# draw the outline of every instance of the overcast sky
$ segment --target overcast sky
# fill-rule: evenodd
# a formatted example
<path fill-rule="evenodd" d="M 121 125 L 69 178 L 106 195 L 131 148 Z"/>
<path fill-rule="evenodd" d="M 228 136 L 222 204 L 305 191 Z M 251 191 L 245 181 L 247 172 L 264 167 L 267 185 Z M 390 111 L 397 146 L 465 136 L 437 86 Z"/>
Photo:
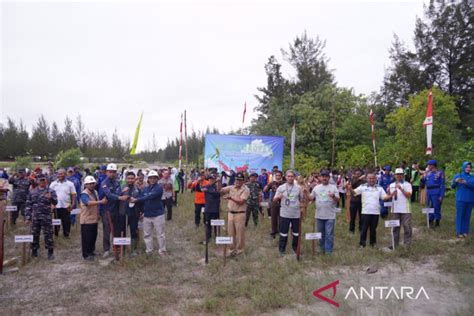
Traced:
<path fill-rule="evenodd" d="M 105 131 L 111 134 L 116 127 L 123 138 L 132 139 L 140 111 L 145 111 L 138 150 L 146 148 L 155 133 L 159 146 L 164 146 L 168 138 L 178 137 L 180 115 L 186 108 L 188 115 L 188 129 L 203 130 L 209 125 L 223 131 L 240 128 L 244 102 L 247 102 L 246 126 L 255 115 L 254 111 L 256 88 L 266 85 L 264 66 L 269 56 L 274 55 L 283 63 L 280 51 L 305 30 L 312 37 L 319 36 L 327 41 L 325 50 L 339 86 L 352 87 L 356 93 L 368 94 L 379 90 L 385 69 L 389 64 L 388 52 L 395 33 L 408 44 L 412 42 L 416 16 L 423 15 L 423 1 L 235 1 L 184 1 L 136 2 L 88 1 L 76 3 L 43 2 L 1 2 L 1 85 L 0 122 L 4 123 L 7 117 L 23 121 L 29 129 L 42 113 L 49 121 L 63 122 L 66 115 L 73 118 L 80 114 L 88 129 Z M 287 65 L 283 70 L 286 76 L 294 75 Z"/>

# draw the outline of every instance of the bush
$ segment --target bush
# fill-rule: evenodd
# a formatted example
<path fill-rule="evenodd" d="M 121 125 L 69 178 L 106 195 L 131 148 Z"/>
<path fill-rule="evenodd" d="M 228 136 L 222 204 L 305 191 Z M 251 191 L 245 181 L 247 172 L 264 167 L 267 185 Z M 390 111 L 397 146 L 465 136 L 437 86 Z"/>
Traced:
<path fill-rule="evenodd" d="M 374 165 L 374 158 L 373 153 L 370 147 L 366 145 L 359 145 L 348 149 L 344 151 L 338 152 L 337 157 L 337 165 L 346 169 L 350 167 L 368 167 Z"/>
<path fill-rule="evenodd" d="M 81 163 L 82 152 L 77 148 L 73 149 L 71 149 L 64 151 L 62 151 L 57 155 L 56 160 L 54 165 L 56 169 L 59 168 L 66 168 L 68 167 L 80 165 Z"/>
<path fill-rule="evenodd" d="M 31 169 L 33 160 L 32 157 L 28 156 L 18 156 L 20 157 L 15 157 L 15 161 L 12 167 L 12 169 L 17 170 L 20 168 L 26 168 Z"/>

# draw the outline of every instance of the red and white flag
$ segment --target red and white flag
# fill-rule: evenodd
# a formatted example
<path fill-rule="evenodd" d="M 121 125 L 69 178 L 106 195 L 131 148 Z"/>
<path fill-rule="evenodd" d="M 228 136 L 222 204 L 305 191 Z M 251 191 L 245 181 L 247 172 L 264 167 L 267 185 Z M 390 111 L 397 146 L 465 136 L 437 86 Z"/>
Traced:
<path fill-rule="evenodd" d="M 181 169 L 182 161 L 182 152 L 183 134 L 183 114 L 181 114 L 180 131 L 180 135 L 179 152 L 179 169 Z"/>
<path fill-rule="evenodd" d="M 427 109 L 425 119 L 422 126 L 426 127 L 427 140 L 426 155 L 432 155 L 432 138 L 433 118 L 433 103 L 432 92 L 431 89 L 429 93 L 428 100 Z"/>
<path fill-rule="evenodd" d="M 244 104 L 244 109 L 243 113 L 242 124 L 244 124 L 246 112 L 246 101 Z"/>

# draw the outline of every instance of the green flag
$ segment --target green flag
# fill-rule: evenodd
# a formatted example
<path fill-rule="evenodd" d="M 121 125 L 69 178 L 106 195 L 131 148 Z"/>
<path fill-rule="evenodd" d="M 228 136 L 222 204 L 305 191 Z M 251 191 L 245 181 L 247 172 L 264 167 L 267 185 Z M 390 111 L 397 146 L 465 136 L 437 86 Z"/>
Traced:
<path fill-rule="evenodd" d="M 138 124 L 136 129 L 134 138 L 132 146 L 130 153 L 130 155 L 135 155 L 136 151 L 136 149 L 138 141 L 140 130 L 143 115 L 143 111 L 140 116 Z"/>

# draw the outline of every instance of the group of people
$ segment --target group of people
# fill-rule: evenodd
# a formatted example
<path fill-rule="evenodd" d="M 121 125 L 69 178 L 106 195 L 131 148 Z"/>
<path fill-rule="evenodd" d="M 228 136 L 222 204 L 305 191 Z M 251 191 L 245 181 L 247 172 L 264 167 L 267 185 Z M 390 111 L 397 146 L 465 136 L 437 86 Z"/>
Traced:
<path fill-rule="evenodd" d="M 403 165 L 398 166 L 392 175 L 391 166 L 385 166 L 382 172 L 358 169 L 345 173 L 324 169 L 305 178 L 290 169 L 284 174 L 276 165 L 270 172 L 262 168 L 261 173 L 235 173 L 231 175 L 219 173 L 214 168 L 191 172 L 187 186 L 195 195 L 194 220 L 196 227 L 200 226 L 202 213 L 207 243 L 212 235 L 211 223 L 212 219 L 219 219 L 221 200 L 227 201 L 227 231 L 233 241 L 226 256 L 236 256 L 242 254 L 245 248 L 245 231 L 251 219 L 256 227 L 267 208 L 267 215 L 271 220 L 271 237 L 279 236 L 278 249 L 281 256 L 285 255 L 290 233 L 292 237 L 291 245 L 293 252 L 297 251 L 301 224 L 309 204 L 315 202 L 315 231 L 321 233 L 320 246 L 323 253 L 332 254 L 334 247 L 334 231 L 337 215 L 346 204 L 350 213 L 349 232 L 354 234 L 358 217 L 359 247 L 366 247 L 368 234 L 370 246 L 375 246 L 377 241 L 376 231 L 379 217 L 386 218 L 389 212 L 383 201 L 390 201 L 391 218 L 400 220 L 400 226 L 393 229 L 395 246 L 399 244 L 401 227 L 404 231 L 404 245 L 410 245 L 412 237 L 411 203 L 416 202 L 413 196 L 421 188 L 425 188 L 427 202 L 434 210 L 429 219 L 430 227 L 439 227 L 441 218 L 441 207 L 445 192 L 445 179 L 443 171 L 438 170 L 436 160 L 429 160 L 427 170 L 421 171 L 415 163 L 409 172 Z M 139 222 L 142 221 L 146 254 L 153 254 L 153 237 L 158 239 L 158 255 L 167 255 L 165 227 L 166 220 L 172 220 L 173 206 L 177 205 L 177 196 L 184 188 L 185 175 L 174 168 L 168 168 L 135 172 L 132 165 L 119 172 L 116 164 L 111 163 L 97 168 L 95 173 L 87 173 L 83 176 L 77 168 L 60 169 L 55 172 L 44 172 L 35 169 L 34 182 L 24 169 L 20 169 L 7 180 L 13 187 L 12 205 L 17 206 L 17 211 L 11 213 L 11 221 L 15 224 L 19 214 L 23 215 L 26 223 L 31 225 L 33 240 L 31 247 L 32 255 L 38 257 L 40 233 L 42 229 L 49 260 L 54 258 L 54 245 L 53 234 L 59 235 L 59 229 L 54 230 L 52 224 L 53 217 L 61 219 L 64 237 L 69 238 L 71 223 L 75 224 L 75 215 L 70 214 L 73 209 L 80 208 L 82 255 L 85 260 L 95 261 L 99 219 L 102 219 L 103 241 L 103 258 L 113 254 L 119 261 L 119 248 L 111 243 L 112 237 L 125 237 L 128 229 L 131 240 L 131 256 L 137 255 Z M 471 163 L 465 162 L 462 166 L 461 172 L 454 177 L 451 186 L 456 189 L 456 234 L 459 239 L 467 237 L 474 198 L 474 178 L 471 174 Z M 7 189 L 5 185 L 0 187 L 0 202 L 5 204 Z"/>

